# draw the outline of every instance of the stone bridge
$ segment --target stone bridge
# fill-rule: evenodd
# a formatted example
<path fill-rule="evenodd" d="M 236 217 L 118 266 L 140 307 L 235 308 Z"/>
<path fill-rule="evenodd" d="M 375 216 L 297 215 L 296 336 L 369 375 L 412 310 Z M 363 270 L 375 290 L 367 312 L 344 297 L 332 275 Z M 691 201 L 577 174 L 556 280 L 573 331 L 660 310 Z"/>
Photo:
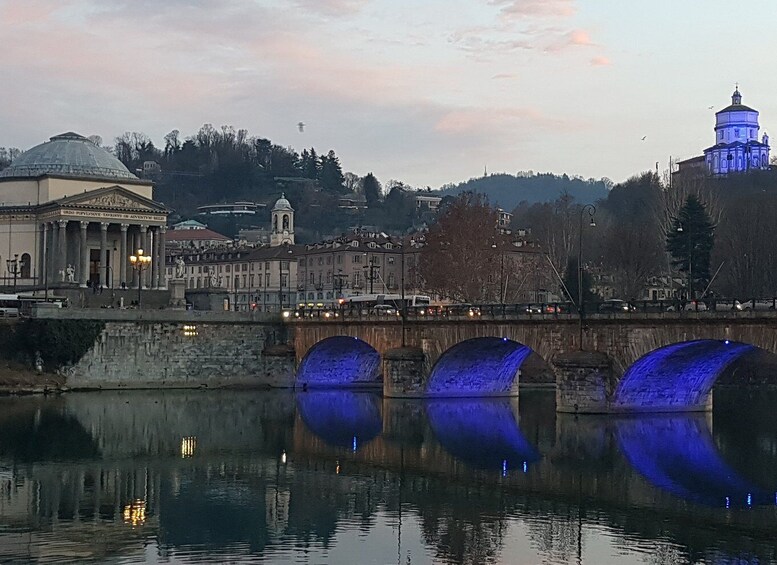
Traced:
<path fill-rule="evenodd" d="M 381 386 L 386 397 L 517 396 L 520 366 L 533 351 L 547 361 L 555 372 L 558 411 L 599 413 L 645 411 L 650 412 L 711 410 L 712 385 L 725 368 L 739 357 L 760 350 L 777 354 L 777 312 L 681 312 L 674 313 L 592 316 L 585 320 L 581 344 L 579 320 L 575 316 L 495 318 L 441 318 L 403 321 L 392 317 L 365 320 L 317 319 L 289 321 L 289 345 L 293 345 L 297 359 L 297 387 L 342 387 Z"/>

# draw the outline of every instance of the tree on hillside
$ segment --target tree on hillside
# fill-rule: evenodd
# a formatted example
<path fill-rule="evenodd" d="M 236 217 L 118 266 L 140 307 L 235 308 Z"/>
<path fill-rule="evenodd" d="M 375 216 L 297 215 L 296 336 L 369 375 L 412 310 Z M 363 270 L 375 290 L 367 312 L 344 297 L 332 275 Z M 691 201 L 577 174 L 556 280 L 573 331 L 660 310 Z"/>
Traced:
<path fill-rule="evenodd" d="M 465 192 L 442 212 L 436 223 L 431 226 L 420 254 L 420 274 L 428 291 L 457 301 L 474 303 L 483 302 L 489 299 L 488 293 L 494 289 L 493 279 L 494 266 L 499 264 L 499 250 L 492 246 L 496 235 L 497 211 L 491 207 L 483 196 Z"/>
<path fill-rule="evenodd" d="M 382 194 L 382 189 L 380 183 L 371 171 L 362 180 L 362 187 L 366 202 L 368 207 L 373 207 L 380 202 Z"/>
<path fill-rule="evenodd" d="M 337 193 L 342 193 L 344 190 L 344 184 L 345 180 L 339 160 L 334 151 L 330 150 L 327 155 L 320 157 L 320 169 L 319 180 L 322 188 L 326 191 Z"/>
<path fill-rule="evenodd" d="M 629 222 L 623 218 L 615 217 L 603 227 L 604 232 L 602 246 L 602 263 L 606 270 L 614 276 L 614 283 L 619 299 L 636 300 L 641 298 L 648 278 L 666 270 L 666 257 L 662 244 L 662 237 L 658 221 L 654 217 Z"/>
<path fill-rule="evenodd" d="M 300 167 L 302 176 L 311 179 L 318 179 L 320 174 L 321 166 L 318 156 L 314 148 L 311 147 L 310 150 L 304 149 L 300 156 Z"/>
<path fill-rule="evenodd" d="M 672 262 L 682 272 L 688 274 L 688 285 L 687 292 L 688 298 L 692 299 L 706 288 L 710 280 L 710 258 L 714 243 L 714 236 L 715 226 L 709 216 L 705 207 L 696 196 L 690 195 L 676 217 L 672 221 L 671 227 L 666 236 L 666 249 L 672 257 Z"/>

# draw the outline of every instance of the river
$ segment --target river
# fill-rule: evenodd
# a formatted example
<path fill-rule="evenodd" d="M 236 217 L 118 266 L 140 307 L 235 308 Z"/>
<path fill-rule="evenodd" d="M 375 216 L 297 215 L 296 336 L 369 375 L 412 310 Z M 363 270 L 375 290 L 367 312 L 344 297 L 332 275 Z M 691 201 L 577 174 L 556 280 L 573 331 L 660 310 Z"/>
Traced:
<path fill-rule="evenodd" d="M 0 562 L 79 563 L 197 563 L 206 562 L 376 564 L 590 564 L 777 563 L 777 424 L 773 415 L 777 394 L 764 389 L 716 390 L 713 414 L 623 417 L 556 415 L 553 391 L 522 391 L 520 399 L 412 401 L 388 400 L 367 392 L 137 391 L 74 393 L 52 397 L 0 397 Z"/>

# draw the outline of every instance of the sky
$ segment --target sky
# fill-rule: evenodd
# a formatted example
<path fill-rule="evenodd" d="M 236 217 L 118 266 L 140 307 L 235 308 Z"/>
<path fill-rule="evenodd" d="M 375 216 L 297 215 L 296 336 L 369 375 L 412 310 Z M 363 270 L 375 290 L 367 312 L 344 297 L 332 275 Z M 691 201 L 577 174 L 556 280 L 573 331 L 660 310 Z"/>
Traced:
<path fill-rule="evenodd" d="M 691 158 L 714 143 L 714 112 L 727 105 L 738 81 L 744 103 L 761 111 L 761 132 L 777 133 L 777 77 L 772 59 L 777 51 L 777 0 L 757 0 L 734 4 L 727 0 L 0 0 L 0 146 L 26 149 L 65 131 L 101 136 L 107 145 L 125 131 L 144 132 L 162 147 L 164 135 L 174 129 L 191 136 L 204 124 L 231 125 L 293 149 L 335 150 L 345 170 L 434 188 L 490 173 L 528 171 L 562 173 L 620 181 L 648 169 L 667 169 L 669 159 Z"/>

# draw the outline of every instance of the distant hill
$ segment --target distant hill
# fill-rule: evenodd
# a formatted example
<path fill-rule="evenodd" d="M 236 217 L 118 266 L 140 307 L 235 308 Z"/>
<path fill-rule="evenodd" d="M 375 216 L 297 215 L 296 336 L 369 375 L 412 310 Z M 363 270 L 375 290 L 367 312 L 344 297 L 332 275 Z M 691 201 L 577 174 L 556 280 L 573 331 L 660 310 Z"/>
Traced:
<path fill-rule="evenodd" d="M 580 203 L 592 203 L 607 196 L 612 183 L 607 179 L 586 179 L 546 173 L 519 173 L 518 175 L 494 174 L 484 177 L 471 179 L 457 185 L 445 185 L 441 191 L 443 196 L 449 195 L 454 196 L 467 191 L 485 194 L 491 204 L 508 211 L 513 210 L 520 202 L 525 201 L 530 204 L 555 200 L 566 191 Z"/>

